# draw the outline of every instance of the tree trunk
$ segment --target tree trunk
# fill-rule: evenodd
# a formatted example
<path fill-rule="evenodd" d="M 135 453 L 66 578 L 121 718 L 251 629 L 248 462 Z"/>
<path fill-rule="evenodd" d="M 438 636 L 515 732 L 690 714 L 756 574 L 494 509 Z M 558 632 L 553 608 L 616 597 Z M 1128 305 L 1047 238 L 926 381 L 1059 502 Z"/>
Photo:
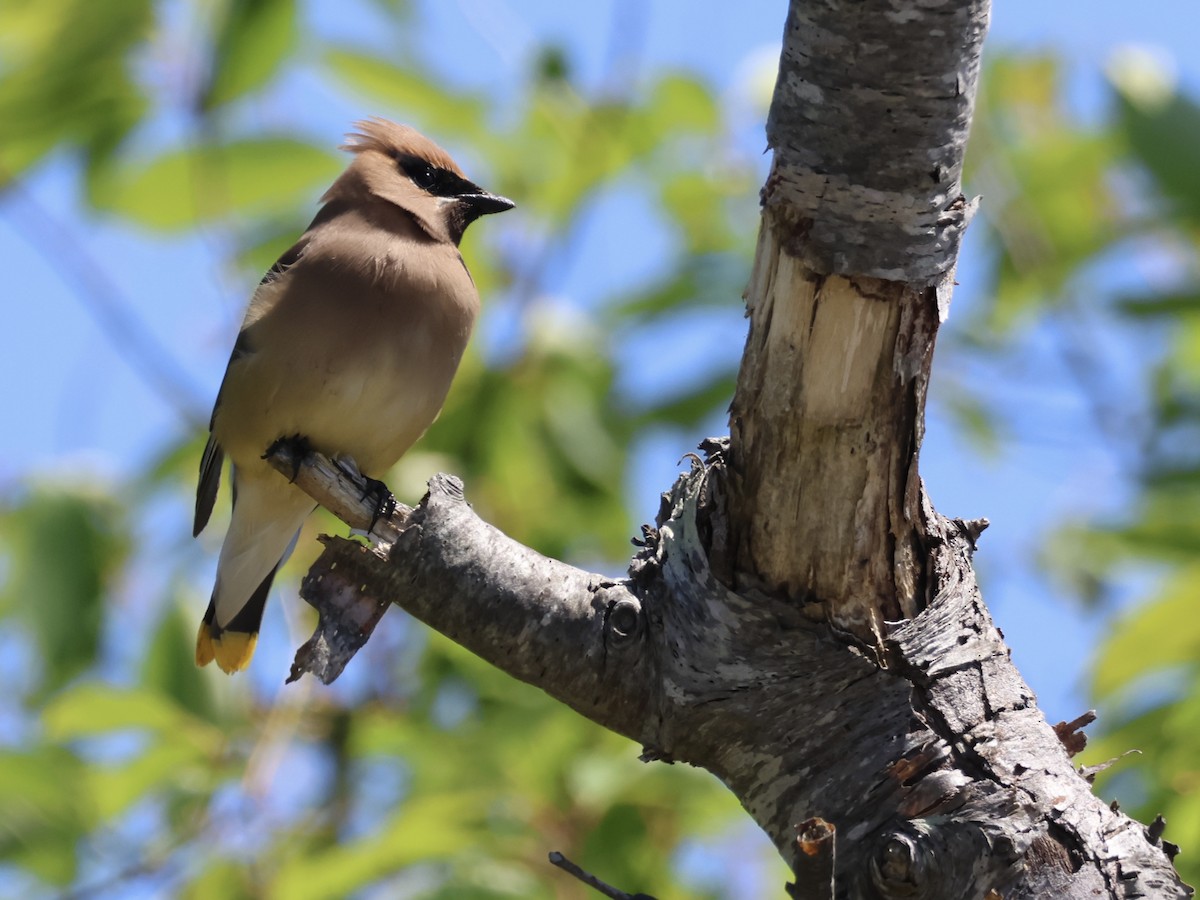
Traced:
<path fill-rule="evenodd" d="M 712 771 L 735 793 L 796 872 L 792 897 L 965 898 L 1191 896 L 1169 862 L 1160 835 L 1101 803 L 1069 761 L 1081 735 L 1049 728 L 979 596 L 970 559 L 984 522 L 949 521 L 935 512 L 916 471 L 936 329 L 947 313 L 959 241 L 974 205 L 960 195 L 961 170 L 988 11 L 987 0 L 792 0 L 767 134 L 776 161 L 763 193 L 764 216 L 747 299 L 750 330 L 732 409 L 730 439 L 713 439 L 672 489 L 623 582 L 544 559 L 476 518 L 455 479 L 438 475 L 421 505 L 375 525 L 376 547 L 331 538 L 301 592 L 321 612 L 321 623 L 292 670 L 334 679 L 393 602 L 495 664 L 645 747 L 644 758 L 688 761 Z M 355 527 L 371 525 L 357 481 L 319 458 L 303 459 L 298 483 Z M 274 462 L 290 475 L 294 461 L 283 451 Z"/>

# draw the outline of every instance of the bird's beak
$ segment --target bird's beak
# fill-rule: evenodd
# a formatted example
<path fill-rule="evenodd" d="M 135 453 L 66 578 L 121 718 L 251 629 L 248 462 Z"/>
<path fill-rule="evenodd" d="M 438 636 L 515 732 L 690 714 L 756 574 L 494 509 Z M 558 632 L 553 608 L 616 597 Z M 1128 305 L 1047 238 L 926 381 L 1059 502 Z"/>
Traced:
<path fill-rule="evenodd" d="M 458 195 L 457 199 L 467 204 L 474 213 L 475 217 L 502 212 L 513 208 L 516 204 L 507 198 L 478 189 L 474 192 Z"/>

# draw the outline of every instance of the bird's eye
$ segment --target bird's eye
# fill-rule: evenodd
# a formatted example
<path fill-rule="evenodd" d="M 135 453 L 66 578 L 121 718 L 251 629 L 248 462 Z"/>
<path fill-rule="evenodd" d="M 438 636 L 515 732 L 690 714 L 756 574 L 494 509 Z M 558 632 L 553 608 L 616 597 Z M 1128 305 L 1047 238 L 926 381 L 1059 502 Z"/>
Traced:
<path fill-rule="evenodd" d="M 410 154 L 397 154 L 395 158 L 399 168 L 418 188 L 436 196 L 449 196 L 455 191 L 458 181 L 451 172 L 436 166 L 424 159 Z"/>
<path fill-rule="evenodd" d="M 420 188 L 424 190 L 432 190 L 437 183 L 438 177 L 436 170 L 429 164 L 419 163 L 409 168 L 408 173 L 413 182 Z"/>

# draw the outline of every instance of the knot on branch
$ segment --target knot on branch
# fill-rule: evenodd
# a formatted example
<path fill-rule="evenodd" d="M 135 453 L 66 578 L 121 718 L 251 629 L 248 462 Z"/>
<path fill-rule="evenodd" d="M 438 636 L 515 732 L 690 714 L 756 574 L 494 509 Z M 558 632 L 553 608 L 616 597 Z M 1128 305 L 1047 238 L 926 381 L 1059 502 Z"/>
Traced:
<path fill-rule="evenodd" d="M 634 597 L 625 597 L 609 604 L 607 611 L 606 630 L 609 648 L 621 649 L 631 646 L 643 630 L 643 619 L 641 605 Z"/>
<path fill-rule="evenodd" d="M 933 866 L 932 849 L 919 828 L 914 827 L 895 830 L 883 835 L 879 841 L 870 862 L 870 878 L 877 892 L 883 897 L 921 897 L 932 896 L 927 892 Z"/>
<path fill-rule="evenodd" d="M 1012 844 L 999 834 L 989 837 L 982 829 L 968 822 L 932 819 L 914 819 L 895 823 L 875 837 L 868 861 L 863 894 L 882 900 L 937 900 L 941 898 L 977 896 L 987 885 L 994 883 L 997 872 L 1006 870 L 1019 856 Z"/>

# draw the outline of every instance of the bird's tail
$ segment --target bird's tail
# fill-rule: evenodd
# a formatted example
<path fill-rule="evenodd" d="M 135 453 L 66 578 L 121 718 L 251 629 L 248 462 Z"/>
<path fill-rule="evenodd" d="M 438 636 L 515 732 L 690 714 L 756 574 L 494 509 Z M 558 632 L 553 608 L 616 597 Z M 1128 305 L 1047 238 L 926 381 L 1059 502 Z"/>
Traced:
<path fill-rule="evenodd" d="M 304 520 L 315 506 L 311 500 L 272 471 L 266 479 L 240 479 L 234 472 L 235 500 L 230 526 L 221 550 L 215 585 L 209 605 L 198 630 L 195 657 L 197 665 L 204 666 L 213 661 L 227 674 L 245 669 L 253 655 L 264 608 L 275 574 L 293 548 Z"/>
<path fill-rule="evenodd" d="M 224 672 L 232 674 L 245 668 L 253 655 L 268 594 L 277 570 L 278 564 L 266 576 L 247 602 L 227 625 L 221 627 L 216 624 L 216 591 L 211 599 L 198 631 L 195 656 L 197 665 L 202 667 L 215 660 Z"/>

